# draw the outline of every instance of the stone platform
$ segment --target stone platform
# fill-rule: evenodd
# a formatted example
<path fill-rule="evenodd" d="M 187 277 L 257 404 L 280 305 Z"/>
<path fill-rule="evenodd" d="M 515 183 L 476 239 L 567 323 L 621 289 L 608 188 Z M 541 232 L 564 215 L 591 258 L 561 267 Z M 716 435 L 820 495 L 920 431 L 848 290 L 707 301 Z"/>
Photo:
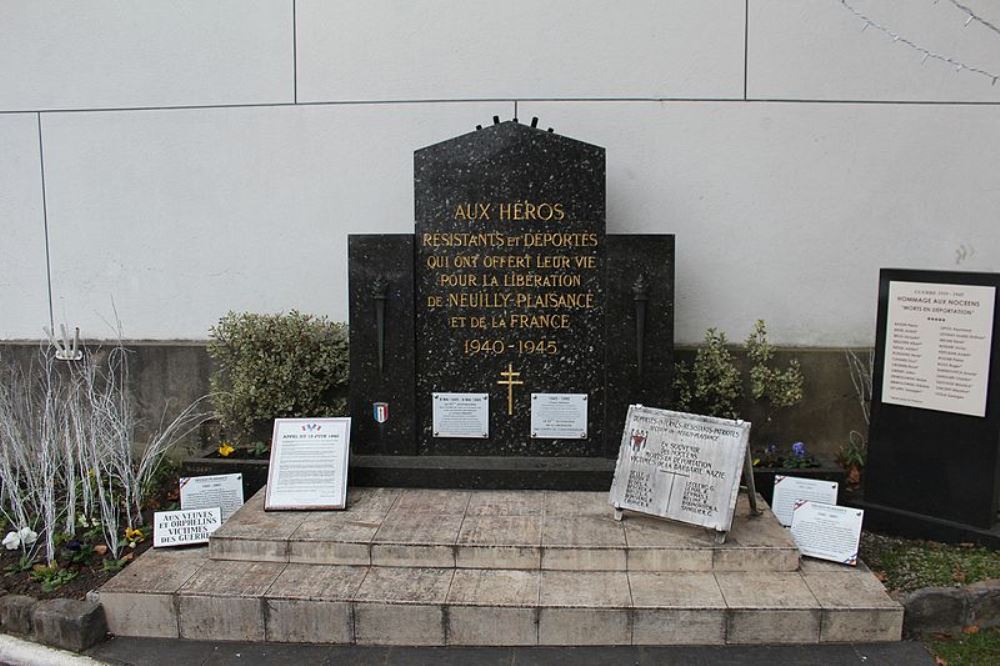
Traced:
<path fill-rule="evenodd" d="M 727 544 L 716 546 L 710 531 L 629 514 L 621 524 L 613 520 L 606 493 L 539 491 L 451 491 L 374 488 L 351 490 L 346 512 L 263 512 L 263 494 L 256 495 L 214 535 L 208 548 L 149 551 L 98 591 L 113 634 L 218 640 L 407 645 L 650 645 L 888 641 L 900 639 L 902 611 L 863 564 L 856 569 L 810 560 L 801 561 L 789 535 L 770 514 L 751 518 L 743 497 Z"/>

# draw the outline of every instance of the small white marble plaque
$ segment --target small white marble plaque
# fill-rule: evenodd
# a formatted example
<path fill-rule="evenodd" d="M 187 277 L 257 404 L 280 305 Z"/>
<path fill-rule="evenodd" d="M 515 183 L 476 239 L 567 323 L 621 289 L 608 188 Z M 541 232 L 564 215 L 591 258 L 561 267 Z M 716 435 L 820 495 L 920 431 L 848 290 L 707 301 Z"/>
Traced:
<path fill-rule="evenodd" d="M 154 512 L 154 524 L 153 547 L 167 547 L 207 543 L 210 535 L 222 525 L 221 510 L 218 506 L 213 508 L 160 512 Z"/>
<path fill-rule="evenodd" d="M 781 525 L 788 527 L 792 522 L 792 513 L 796 502 L 807 500 L 827 504 L 836 505 L 838 496 L 838 483 L 829 481 L 776 475 L 772 501 L 772 510 Z"/>
<path fill-rule="evenodd" d="M 489 438 L 489 398 L 487 393 L 457 393 L 435 392 L 432 396 L 432 424 L 433 436 L 439 438 Z"/>
<path fill-rule="evenodd" d="M 628 412 L 610 495 L 610 503 L 617 508 L 642 512 L 727 532 L 731 527 L 750 431 L 751 423 L 631 405 Z"/>
<path fill-rule="evenodd" d="M 344 509 L 346 501 L 351 418 L 275 418 L 264 510 Z"/>
<path fill-rule="evenodd" d="M 996 291 L 995 286 L 889 281 L 887 319 L 885 325 L 884 367 L 881 398 L 884 403 L 983 417 L 986 410 Z"/>
<path fill-rule="evenodd" d="M 244 504 L 244 498 L 242 480 L 242 474 L 234 474 L 191 477 L 181 477 L 179 481 L 179 490 L 181 509 L 185 510 L 217 507 L 221 508 L 223 523 L 237 510 Z"/>
<path fill-rule="evenodd" d="M 530 438 L 539 439 L 586 439 L 588 434 L 588 394 L 531 393 Z"/>
<path fill-rule="evenodd" d="M 854 566 L 857 562 L 864 511 L 856 508 L 832 505 L 808 501 L 801 501 L 794 506 L 791 530 L 792 536 L 801 553 L 808 556 Z"/>

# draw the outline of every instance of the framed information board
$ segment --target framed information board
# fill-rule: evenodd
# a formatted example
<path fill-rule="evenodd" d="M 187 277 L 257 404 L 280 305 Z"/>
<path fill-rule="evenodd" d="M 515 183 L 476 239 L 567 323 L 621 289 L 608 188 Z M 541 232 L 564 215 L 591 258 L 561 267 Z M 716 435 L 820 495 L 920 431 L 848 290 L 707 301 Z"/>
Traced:
<path fill-rule="evenodd" d="M 870 524 L 877 527 L 920 523 L 941 528 L 940 520 L 986 529 L 995 525 L 1000 501 L 1000 341 L 997 300 L 1000 274 L 900 269 L 883 269 L 880 273 L 871 416 L 864 496 Z"/>
<path fill-rule="evenodd" d="M 351 418 L 275 418 L 264 510 L 300 510 L 343 509 L 346 505 L 346 498 Z"/>

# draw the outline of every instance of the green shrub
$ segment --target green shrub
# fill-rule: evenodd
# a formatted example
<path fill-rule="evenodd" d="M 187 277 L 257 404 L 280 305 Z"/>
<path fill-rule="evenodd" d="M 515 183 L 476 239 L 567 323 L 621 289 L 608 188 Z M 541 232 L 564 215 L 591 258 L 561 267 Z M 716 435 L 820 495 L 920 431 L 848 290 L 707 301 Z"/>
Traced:
<path fill-rule="evenodd" d="M 262 437 L 270 438 L 270 423 L 274 418 L 336 416 L 346 412 L 346 389 L 348 381 L 348 343 L 346 326 L 292 310 L 287 314 L 266 315 L 230 312 L 212 328 L 208 351 L 217 364 L 210 380 L 215 408 L 221 425 L 229 437 L 244 445 Z"/>
<path fill-rule="evenodd" d="M 735 359 L 726 345 L 727 341 L 724 333 L 711 328 L 706 331 L 704 344 L 697 352 L 692 366 L 682 362 L 677 364 L 674 381 L 675 399 L 675 406 L 678 410 L 723 418 L 738 419 L 738 404 L 743 393 L 740 375 Z"/>
<path fill-rule="evenodd" d="M 674 407 L 679 410 L 723 418 L 738 419 L 740 403 L 745 395 L 744 382 L 736 359 L 726 344 L 725 334 L 711 327 L 706 332 L 704 343 L 697 351 L 693 364 L 677 363 L 674 382 Z M 792 360 L 784 370 L 770 366 L 774 353 L 767 339 L 766 326 L 764 320 L 757 320 L 744 346 L 744 350 L 749 368 L 746 382 L 751 400 L 765 404 L 768 410 L 766 420 L 770 420 L 770 411 L 798 404 L 803 398 L 803 377 L 797 360 Z"/>
<path fill-rule="evenodd" d="M 746 355 L 750 365 L 749 374 L 750 394 L 754 400 L 766 402 L 772 409 L 776 409 L 793 406 L 803 399 L 803 378 L 798 360 L 793 358 L 786 369 L 780 370 L 769 365 L 774 355 L 773 351 L 767 340 L 766 323 L 762 320 L 757 320 L 752 331 L 745 344 Z"/>

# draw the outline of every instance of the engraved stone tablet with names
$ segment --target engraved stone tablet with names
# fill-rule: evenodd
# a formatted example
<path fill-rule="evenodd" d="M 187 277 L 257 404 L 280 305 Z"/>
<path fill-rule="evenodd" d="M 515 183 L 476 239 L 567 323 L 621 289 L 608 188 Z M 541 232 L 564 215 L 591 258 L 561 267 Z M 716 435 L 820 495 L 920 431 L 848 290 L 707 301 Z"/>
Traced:
<path fill-rule="evenodd" d="M 618 509 L 628 509 L 727 532 L 731 526 L 749 437 L 750 423 L 631 405 L 629 409 L 610 495 L 611 503 Z"/>

